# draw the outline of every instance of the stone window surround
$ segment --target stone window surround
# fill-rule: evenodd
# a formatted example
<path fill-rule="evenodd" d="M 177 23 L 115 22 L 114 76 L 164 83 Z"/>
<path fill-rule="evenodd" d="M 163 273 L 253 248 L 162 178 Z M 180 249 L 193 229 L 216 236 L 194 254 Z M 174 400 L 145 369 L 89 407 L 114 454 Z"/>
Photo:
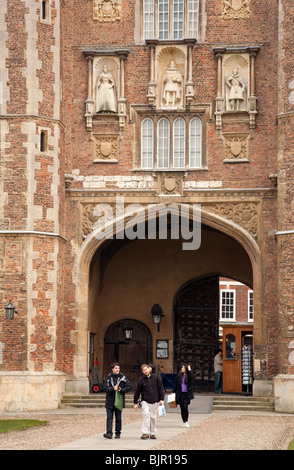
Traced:
<path fill-rule="evenodd" d="M 143 0 L 137 0 L 135 10 L 136 23 L 135 32 L 135 40 L 136 44 L 141 44 L 145 42 L 143 27 Z M 198 27 L 197 42 L 204 41 L 206 26 L 205 0 L 199 0 L 198 11 Z M 155 25 L 157 30 L 158 17 L 157 19 L 157 13 L 156 11 Z M 187 30 L 186 25 L 186 19 L 185 21 L 185 28 L 184 39 Z M 164 41 L 163 39 L 159 42 Z"/>
<path fill-rule="evenodd" d="M 156 110 L 144 105 L 138 105 L 132 104 L 130 107 L 130 123 L 134 123 L 135 127 L 136 137 L 135 142 L 133 168 L 134 171 L 154 171 L 158 172 L 163 171 L 200 171 L 207 170 L 207 145 L 205 137 L 207 124 L 212 118 L 212 108 L 211 104 L 206 104 L 190 105 L 188 113 L 186 110 L 168 111 Z M 185 168 L 163 168 L 158 168 L 154 165 L 153 169 L 147 169 L 141 168 L 141 125 L 145 118 L 150 118 L 154 123 L 154 128 L 156 128 L 158 122 L 161 117 L 166 117 L 169 121 L 172 124 L 176 118 L 181 117 L 185 120 L 187 132 L 186 133 L 186 164 Z M 201 160 L 201 167 L 197 168 L 190 168 L 188 164 L 189 154 L 187 139 L 189 127 L 189 123 L 193 117 L 197 117 L 201 120 L 202 124 Z M 154 163 L 156 160 L 156 139 L 154 139 Z M 170 141 L 170 157 L 172 160 L 172 144 Z"/>

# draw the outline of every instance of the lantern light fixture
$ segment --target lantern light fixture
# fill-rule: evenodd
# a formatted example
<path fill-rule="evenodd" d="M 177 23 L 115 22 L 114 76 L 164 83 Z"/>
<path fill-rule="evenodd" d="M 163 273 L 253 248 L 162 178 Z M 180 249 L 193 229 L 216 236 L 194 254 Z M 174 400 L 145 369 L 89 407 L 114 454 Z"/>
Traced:
<path fill-rule="evenodd" d="M 125 340 L 131 340 L 133 337 L 133 328 L 129 327 L 125 327 L 124 330 L 124 336 Z"/>
<path fill-rule="evenodd" d="M 6 319 L 14 319 L 14 314 L 18 313 L 17 312 L 15 309 L 15 307 L 12 303 L 10 298 L 8 305 L 7 303 L 6 307 L 5 305 Z"/>
<path fill-rule="evenodd" d="M 160 305 L 155 303 L 151 309 L 151 312 L 154 324 L 157 324 L 157 330 L 159 333 L 160 329 L 160 326 L 161 318 L 165 316 L 165 315 L 162 314 L 162 309 Z"/>

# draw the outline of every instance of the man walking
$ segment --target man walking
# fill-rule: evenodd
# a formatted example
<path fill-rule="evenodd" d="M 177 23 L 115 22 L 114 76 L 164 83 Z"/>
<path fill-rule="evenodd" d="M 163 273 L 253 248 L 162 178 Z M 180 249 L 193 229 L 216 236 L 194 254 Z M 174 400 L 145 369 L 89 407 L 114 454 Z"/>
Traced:
<path fill-rule="evenodd" d="M 141 394 L 141 402 L 143 419 L 142 424 L 142 434 L 141 439 L 148 439 L 146 438 L 156 439 L 156 422 L 158 405 L 164 405 L 164 389 L 160 379 L 156 374 L 152 374 L 152 369 L 148 364 L 144 364 L 140 367 L 144 375 L 139 379 L 134 396 L 134 408 L 138 409 L 138 400 Z"/>
<path fill-rule="evenodd" d="M 123 396 L 123 408 L 125 405 L 125 393 L 129 392 L 132 388 L 131 384 L 128 380 L 120 371 L 120 366 L 118 363 L 114 363 L 111 367 L 112 367 L 112 373 L 108 374 L 104 381 L 103 385 L 103 389 L 106 393 L 106 398 L 105 405 L 107 416 L 106 429 L 106 433 L 102 435 L 106 438 L 111 439 L 113 433 L 112 429 L 113 425 L 113 414 L 115 414 L 115 438 L 120 438 L 121 431 L 122 427 L 122 411 L 114 407 L 115 397 L 115 391 L 117 390 L 121 392 Z"/>

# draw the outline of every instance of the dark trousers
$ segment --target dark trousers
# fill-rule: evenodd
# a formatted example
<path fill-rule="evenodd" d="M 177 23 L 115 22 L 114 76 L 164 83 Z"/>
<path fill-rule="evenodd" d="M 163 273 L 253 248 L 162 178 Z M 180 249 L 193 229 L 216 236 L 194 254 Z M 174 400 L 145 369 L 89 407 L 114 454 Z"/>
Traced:
<path fill-rule="evenodd" d="M 184 423 L 188 421 L 189 414 L 188 409 L 188 407 L 186 406 L 180 405 L 181 411 L 181 416 Z"/>
<path fill-rule="evenodd" d="M 188 397 L 188 393 L 186 392 L 182 392 L 180 402 L 181 416 L 184 423 L 188 421 L 189 414 L 188 407 L 190 403 L 190 401 Z"/>
<path fill-rule="evenodd" d="M 215 375 L 214 391 L 215 393 L 222 392 L 223 390 L 223 373 L 219 371 L 220 372 L 216 372 Z"/>
<path fill-rule="evenodd" d="M 107 434 L 112 435 L 113 421 L 113 415 L 115 412 L 115 435 L 120 435 L 122 426 L 122 412 L 118 410 L 115 408 L 106 408 L 107 418 Z"/>

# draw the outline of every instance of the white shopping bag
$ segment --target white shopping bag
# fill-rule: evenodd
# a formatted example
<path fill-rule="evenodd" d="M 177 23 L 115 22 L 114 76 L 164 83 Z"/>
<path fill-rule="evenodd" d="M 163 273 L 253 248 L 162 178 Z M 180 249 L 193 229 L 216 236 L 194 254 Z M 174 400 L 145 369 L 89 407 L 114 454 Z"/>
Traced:
<path fill-rule="evenodd" d="M 166 416 L 165 406 L 163 405 L 159 405 L 158 410 L 159 417 L 160 416 Z"/>
<path fill-rule="evenodd" d="M 168 403 L 175 402 L 176 398 L 175 397 L 175 393 L 170 393 L 172 394 L 169 394 L 167 399 Z"/>

